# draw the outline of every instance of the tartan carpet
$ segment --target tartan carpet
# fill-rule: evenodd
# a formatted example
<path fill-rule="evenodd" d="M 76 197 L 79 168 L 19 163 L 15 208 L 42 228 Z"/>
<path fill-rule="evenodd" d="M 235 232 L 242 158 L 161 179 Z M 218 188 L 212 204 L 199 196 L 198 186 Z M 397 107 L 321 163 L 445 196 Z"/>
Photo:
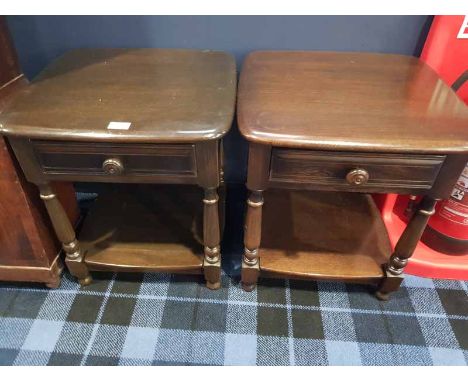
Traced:
<path fill-rule="evenodd" d="M 239 275 L 243 246 L 242 231 L 246 192 L 245 187 L 230 185 L 227 193 L 225 234 L 222 245 L 223 259 L 222 288 L 211 292 L 204 285 L 202 276 L 158 274 L 93 273 L 94 283 L 82 289 L 66 272 L 59 289 L 49 290 L 41 285 L 0 283 L 0 365 L 467 365 L 468 359 L 468 282 L 425 279 L 407 275 L 399 291 L 393 294 L 389 302 L 380 302 L 370 293 L 368 287 L 341 283 L 262 279 L 254 293 L 243 292 L 239 285 Z M 79 186 L 89 194 L 90 185 Z M 86 208 L 85 198 L 81 197 L 81 206 Z M 92 192 L 99 188 L 93 184 Z"/>
<path fill-rule="evenodd" d="M 262 279 L 258 289 L 251 293 L 242 292 L 238 279 L 223 274 L 221 290 L 211 291 L 204 287 L 202 276 L 156 274 L 94 273 L 95 283 L 83 289 L 66 273 L 59 289 L 53 290 L 28 284 L 0 284 L 0 364 L 5 365 L 466 365 L 468 361 L 468 283 L 458 281 L 436 280 L 407 276 L 402 287 L 389 302 L 380 302 L 363 286 L 336 283 Z"/>

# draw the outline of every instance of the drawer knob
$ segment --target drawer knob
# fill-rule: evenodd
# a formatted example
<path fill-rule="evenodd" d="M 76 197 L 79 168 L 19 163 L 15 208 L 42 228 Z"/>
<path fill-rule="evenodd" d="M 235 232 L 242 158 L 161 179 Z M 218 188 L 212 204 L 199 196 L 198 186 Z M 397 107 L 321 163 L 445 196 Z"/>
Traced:
<path fill-rule="evenodd" d="M 355 169 L 351 171 L 346 175 L 346 179 L 349 184 L 354 185 L 361 185 L 366 184 L 369 178 L 369 175 L 367 171 L 363 169 Z"/>
<path fill-rule="evenodd" d="M 123 173 L 124 169 L 124 167 L 122 163 L 119 159 L 115 158 L 110 158 L 108 159 L 107 159 L 103 162 L 102 167 L 105 173 L 109 175 L 119 175 Z"/>

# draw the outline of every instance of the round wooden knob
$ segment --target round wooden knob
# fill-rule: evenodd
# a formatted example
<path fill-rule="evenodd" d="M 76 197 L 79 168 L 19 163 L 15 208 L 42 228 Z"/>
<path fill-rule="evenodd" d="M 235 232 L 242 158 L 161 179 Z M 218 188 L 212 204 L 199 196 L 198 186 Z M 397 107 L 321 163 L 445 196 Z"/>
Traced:
<path fill-rule="evenodd" d="M 366 184 L 369 178 L 369 175 L 367 171 L 363 169 L 354 169 L 349 172 L 346 177 L 347 182 L 352 185 L 361 185 Z"/>
<path fill-rule="evenodd" d="M 119 159 L 115 158 L 110 158 L 108 159 L 107 159 L 103 162 L 102 167 L 105 173 L 109 175 L 119 175 L 123 173 L 124 169 L 124 167 L 122 163 Z"/>

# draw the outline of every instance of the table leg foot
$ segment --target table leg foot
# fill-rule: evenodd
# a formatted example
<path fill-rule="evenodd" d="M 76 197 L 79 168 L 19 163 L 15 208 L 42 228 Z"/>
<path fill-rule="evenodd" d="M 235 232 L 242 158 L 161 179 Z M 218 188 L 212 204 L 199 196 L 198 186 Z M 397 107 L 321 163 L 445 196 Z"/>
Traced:
<path fill-rule="evenodd" d="M 77 258 L 72 258 L 67 254 L 65 262 L 69 271 L 72 276 L 76 277 L 81 285 L 84 286 L 88 285 L 92 282 L 92 278 L 86 265 L 83 261 L 81 253 Z"/>
<path fill-rule="evenodd" d="M 242 289 L 247 292 L 251 292 L 256 289 L 256 284 L 247 284 L 243 282 L 241 282 Z"/>
<path fill-rule="evenodd" d="M 203 270 L 206 282 L 207 288 L 214 290 L 219 289 L 221 285 L 221 266 L 220 257 L 218 256 L 216 261 L 212 263 L 213 259 L 209 257 L 205 257 L 203 266 Z"/>
<path fill-rule="evenodd" d="M 207 281 L 206 280 L 206 285 L 208 289 L 215 290 L 219 289 L 221 287 L 221 283 L 220 281 L 212 283 L 213 282 Z"/>
<path fill-rule="evenodd" d="M 378 289 L 375 293 L 376 298 L 382 301 L 388 301 L 390 297 L 390 293 L 386 293 L 382 292 L 379 290 Z"/>
<path fill-rule="evenodd" d="M 242 289 L 247 292 L 252 292 L 256 287 L 260 269 L 259 266 L 259 262 L 258 258 L 256 264 L 248 265 L 244 261 L 242 265 L 241 276 L 241 281 Z"/>
<path fill-rule="evenodd" d="M 388 270 L 385 271 L 385 276 L 382 280 L 375 293 L 375 295 L 379 300 L 384 301 L 388 301 L 392 292 L 396 292 L 400 287 L 403 280 L 403 275 L 394 275 Z"/>
<path fill-rule="evenodd" d="M 78 280 L 80 284 L 82 287 L 87 286 L 91 284 L 93 280 L 91 275 L 89 275 L 86 277 Z"/>

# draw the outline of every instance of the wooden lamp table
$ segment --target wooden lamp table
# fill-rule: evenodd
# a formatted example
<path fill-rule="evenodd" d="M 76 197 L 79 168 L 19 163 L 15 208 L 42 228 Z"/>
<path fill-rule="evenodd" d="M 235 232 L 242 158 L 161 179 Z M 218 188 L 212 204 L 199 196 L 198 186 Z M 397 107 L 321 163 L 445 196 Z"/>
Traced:
<path fill-rule="evenodd" d="M 218 202 L 218 188 L 222 182 L 222 163 L 221 138 L 230 128 L 234 112 L 236 84 L 235 62 L 231 56 L 222 52 L 154 49 L 84 49 L 69 52 L 48 66 L 0 117 L 1 131 L 8 139 L 28 180 L 38 186 L 55 230 L 66 254 L 66 265 L 83 286 L 92 282 L 89 270 L 140 271 L 204 273 L 209 288 L 220 288 L 220 217 L 223 201 Z M 100 194 L 85 220 L 78 239 L 68 218 L 50 183 L 57 180 L 87 182 L 126 183 L 111 186 L 111 193 Z M 197 210 L 203 210 L 201 219 L 197 219 Z"/>
<path fill-rule="evenodd" d="M 248 292 L 256 286 L 258 275 L 367 283 L 377 285 L 377 298 L 388 299 L 389 293 L 398 289 L 403 277 L 403 271 L 434 210 L 437 200 L 447 198 L 468 159 L 468 110 L 451 89 L 440 80 L 434 71 L 416 58 L 397 55 L 324 52 L 264 52 L 250 53 L 244 64 L 239 84 L 238 105 L 238 122 L 242 134 L 250 142 L 247 184 L 249 191 L 244 235 L 245 252 L 242 265 L 242 285 Z M 394 193 L 418 195 L 422 197 L 407 227 L 393 251 L 380 215 L 369 193 Z"/>

